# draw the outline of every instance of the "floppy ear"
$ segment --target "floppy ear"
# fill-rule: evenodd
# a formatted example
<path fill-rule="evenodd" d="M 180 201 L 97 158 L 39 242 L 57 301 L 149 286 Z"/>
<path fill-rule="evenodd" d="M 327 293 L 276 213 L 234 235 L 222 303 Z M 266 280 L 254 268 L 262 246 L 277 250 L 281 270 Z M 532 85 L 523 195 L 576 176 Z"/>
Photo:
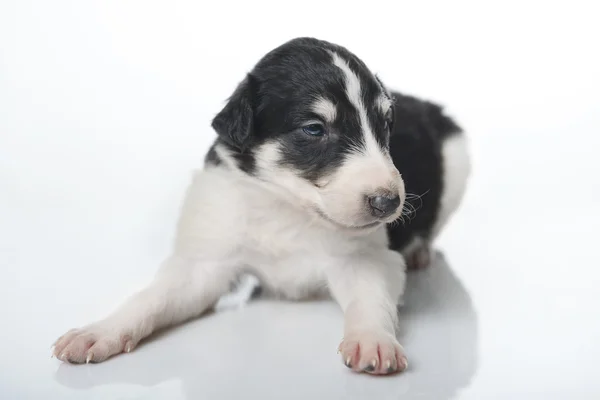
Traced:
<path fill-rule="evenodd" d="M 249 74 L 238 86 L 227 102 L 225 106 L 214 118 L 211 125 L 220 137 L 227 143 L 237 148 L 242 151 L 246 148 L 254 132 L 254 115 L 252 100 L 252 77 Z"/>

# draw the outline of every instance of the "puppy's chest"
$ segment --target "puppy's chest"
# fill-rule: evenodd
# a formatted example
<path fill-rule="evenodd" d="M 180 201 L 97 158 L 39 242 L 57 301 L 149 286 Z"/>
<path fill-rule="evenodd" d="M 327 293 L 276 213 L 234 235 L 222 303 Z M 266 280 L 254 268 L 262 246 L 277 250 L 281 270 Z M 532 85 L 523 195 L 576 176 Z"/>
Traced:
<path fill-rule="evenodd" d="M 339 236 L 335 231 L 328 231 L 309 214 L 275 201 L 264 201 L 261 206 L 256 206 L 251 209 L 247 218 L 246 233 L 247 240 L 244 259 L 250 269 L 259 275 L 266 290 L 288 298 L 301 298 L 324 290 L 325 272 L 327 265 L 336 262 L 336 256 L 348 246 L 343 236 Z"/>
<path fill-rule="evenodd" d="M 345 237 L 322 226 L 314 215 L 275 199 L 265 199 L 259 204 L 252 204 L 247 216 L 246 232 L 248 239 L 248 244 L 253 252 L 259 253 L 274 260 L 283 259 L 303 253 L 306 257 L 324 255 L 335 253 L 348 246 Z"/>

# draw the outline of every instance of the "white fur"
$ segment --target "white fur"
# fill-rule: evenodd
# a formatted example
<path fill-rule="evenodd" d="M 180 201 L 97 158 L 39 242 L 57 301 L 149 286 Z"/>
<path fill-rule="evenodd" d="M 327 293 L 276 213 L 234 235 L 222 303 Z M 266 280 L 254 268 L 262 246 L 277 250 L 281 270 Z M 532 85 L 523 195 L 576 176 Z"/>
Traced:
<path fill-rule="evenodd" d="M 329 293 L 339 304 L 345 315 L 344 338 L 339 348 L 343 361 L 358 371 L 374 365 L 373 373 L 387 373 L 392 370 L 407 368 L 406 358 L 395 337 L 397 320 L 396 306 L 403 292 L 405 280 L 405 261 L 399 253 L 389 250 L 385 227 L 359 233 L 325 223 L 319 216 L 309 213 L 305 205 L 321 201 L 319 191 L 305 187 L 291 191 L 286 186 L 298 182 L 294 174 L 277 168 L 278 150 L 276 143 L 267 143 L 256 162 L 267 176 L 249 177 L 235 168 L 233 160 L 223 148 L 217 146 L 217 152 L 224 162 L 224 166 L 211 167 L 195 173 L 183 203 L 172 255 L 167 258 L 148 287 L 135 294 L 106 318 L 79 329 L 69 331 L 55 343 L 54 355 L 67 362 L 100 362 L 112 355 L 133 350 L 139 341 L 161 328 L 198 316 L 216 303 L 230 288 L 230 283 L 242 273 L 249 272 L 258 277 L 266 290 L 291 299 L 299 299 L 316 294 Z M 444 143 L 445 188 L 440 225 L 457 206 L 463 194 L 469 169 L 464 139 L 458 136 Z M 275 185 L 271 179 L 277 180 L 281 185 Z"/>
<path fill-rule="evenodd" d="M 315 102 L 312 107 L 313 111 L 323 117 L 326 122 L 331 123 L 335 121 L 337 114 L 337 108 L 333 102 L 324 98 L 320 97 Z"/>
<path fill-rule="evenodd" d="M 215 151 L 220 159 L 226 164 L 229 169 L 233 171 L 237 170 L 237 167 L 235 161 L 231 156 L 228 150 L 224 146 L 220 144 L 216 144 L 215 147 Z"/>
<path fill-rule="evenodd" d="M 377 104 L 380 110 L 383 114 L 387 113 L 388 111 L 392 106 L 392 101 L 389 97 L 382 95 L 380 96 L 379 96 L 377 100 Z"/>
<path fill-rule="evenodd" d="M 404 286 L 404 262 L 401 254 L 387 249 L 387 236 L 383 227 L 366 234 L 359 235 L 323 224 L 315 218 L 308 218 L 301 201 L 291 201 L 285 190 L 276 190 L 261 181 L 223 167 L 212 167 L 195 173 L 183 204 L 172 255 L 165 262 L 150 285 L 132 297 L 106 318 L 83 328 L 70 331 L 57 341 L 54 354 L 62 360 L 72 362 L 101 361 L 114 354 L 133 349 L 139 341 L 159 329 L 199 315 L 217 302 L 230 288 L 230 282 L 242 272 L 247 271 L 258 277 L 267 290 L 292 299 L 297 299 L 328 290 L 345 312 L 344 336 L 348 339 L 342 349 L 344 359 L 356 356 L 356 347 L 388 349 L 384 353 L 388 359 L 377 360 L 382 374 L 388 363 L 403 369 L 405 358 L 395 338 L 396 305 Z M 357 368 L 371 362 L 373 354 L 365 352 L 364 357 L 352 359 L 351 363 Z"/>
<path fill-rule="evenodd" d="M 468 140 L 464 134 L 450 136 L 442 145 L 443 190 L 440 201 L 440 206 L 437 219 L 432 230 L 432 238 L 438 236 L 442 228 L 446 225 L 450 218 L 460 205 L 466 191 L 467 183 L 471 173 L 471 166 L 468 148 Z"/>

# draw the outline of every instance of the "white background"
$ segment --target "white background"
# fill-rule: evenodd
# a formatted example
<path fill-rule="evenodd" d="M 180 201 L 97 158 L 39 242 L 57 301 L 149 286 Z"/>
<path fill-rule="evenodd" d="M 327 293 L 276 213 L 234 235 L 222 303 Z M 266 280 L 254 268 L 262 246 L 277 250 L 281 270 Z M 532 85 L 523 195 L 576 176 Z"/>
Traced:
<path fill-rule="evenodd" d="M 597 249 L 600 196 L 600 73 L 598 12 L 593 1 L 537 2 L 388 2 L 310 1 L 294 2 L 106 1 L 100 2 L 3 0 L 0 11 L 0 399 L 264 398 L 503 399 L 599 399 L 598 363 L 600 356 L 600 266 Z M 70 366 L 50 358 L 50 344 L 66 330 L 102 317 L 127 296 L 148 281 L 169 250 L 178 208 L 193 168 L 201 166 L 204 154 L 214 135 L 209 122 L 242 77 L 264 53 L 296 36 L 312 36 L 342 44 L 358 55 L 391 87 L 442 103 L 470 135 L 475 170 L 465 203 L 438 243 L 446 261 L 410 278 L 402 337 L 412 365 L 407 374 L 380 379 L 350 373 L 334 352 L 341 337 L 341 314 L 330 302 L 298 304 L 258 302 L 239 312 L 226 311 L 176 329 L 126 355 L 98 365 Z"/>

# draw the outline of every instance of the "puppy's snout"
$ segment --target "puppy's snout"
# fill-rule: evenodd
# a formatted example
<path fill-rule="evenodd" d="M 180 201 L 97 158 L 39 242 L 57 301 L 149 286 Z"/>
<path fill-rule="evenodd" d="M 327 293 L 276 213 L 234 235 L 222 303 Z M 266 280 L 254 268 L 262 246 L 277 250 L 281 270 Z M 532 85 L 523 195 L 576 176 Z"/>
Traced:
<path fill-rule="evenodd" d="M 401 201 L 399 194 L 388 194 L 386 195 L 376 195 L 368 197 L 368 202 L 372 215 L 378 218 L 383 218 L 391 215 L 397 210 L 400 205 Z"/>

